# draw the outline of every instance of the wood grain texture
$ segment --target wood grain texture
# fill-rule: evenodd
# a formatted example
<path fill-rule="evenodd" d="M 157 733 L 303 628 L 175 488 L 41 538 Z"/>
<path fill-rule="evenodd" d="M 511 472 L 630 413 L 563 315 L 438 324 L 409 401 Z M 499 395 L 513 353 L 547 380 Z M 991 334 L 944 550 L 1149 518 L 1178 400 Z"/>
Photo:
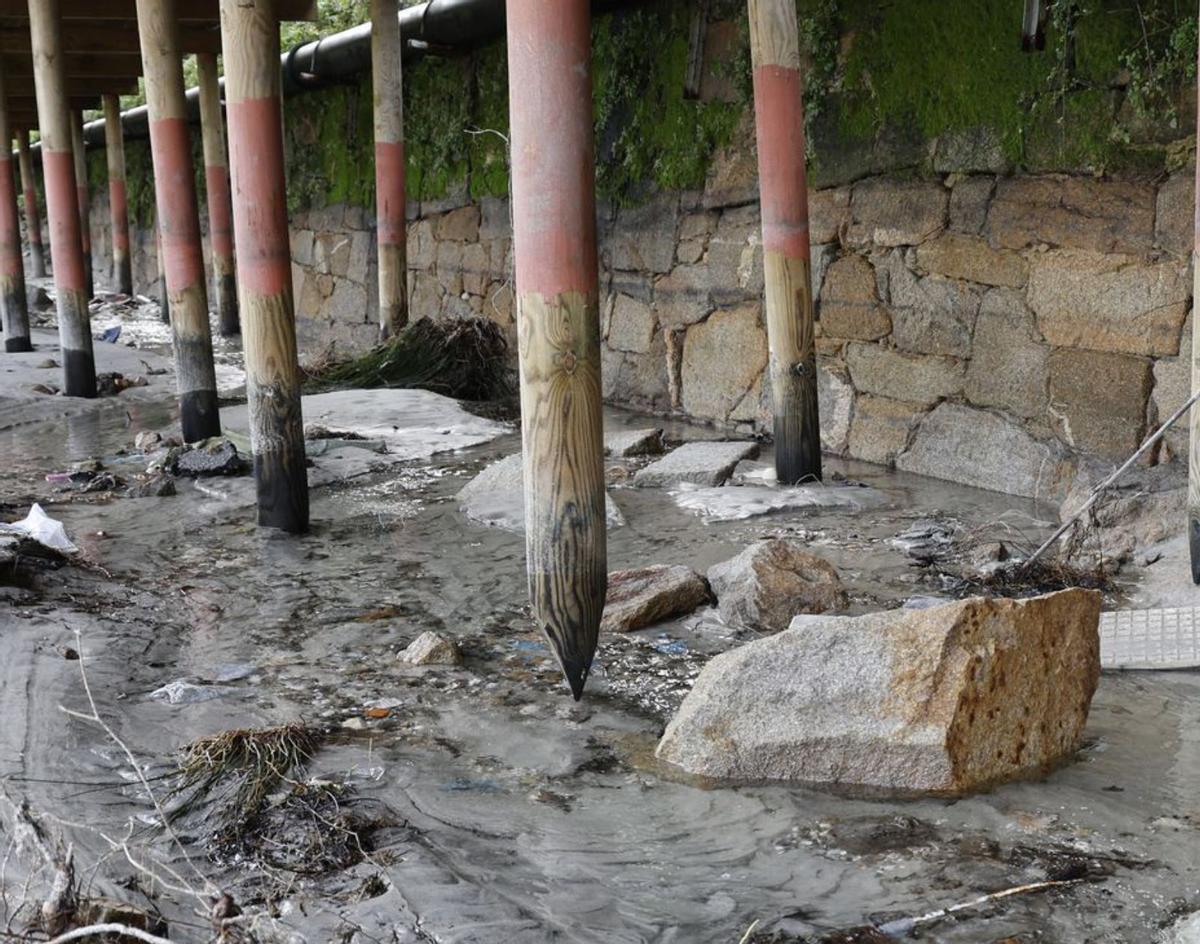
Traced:
<path fill-rule="evenodd" d="M 72 112 L 71 128 L 72 140 L 72 147 L 82 258 L 85 276 L 86 297 L 90 299 L 95 295 L 90 229 L 90 195 L 83 127 L 82 113 L 77 110 Z"/>
<path fill-rule="evenodd" d="M 104 110 L 106 154 L 109 190 L 110 222 L 112 233 L 113 270 L 116 291 L 126 294 L 132 294 L 132 272 L 129 241 L 124 139 L 119 100 L 116 95 L 105 95 L 103 100 Z"/>
<path fill-rule="evenodd" d="M 578 700 L 588 676 L 597 643 L 607 584 L 606 515 L 600 373 L 599 309 L 596 297 L 572 293 L 549 298 L 533 293 L 520 297 L 518 307 L 527 564 L 530 597 L 538 624 L 549 640 Z"/>
<path fill-rule="evenodd" d="M 254 457 L 259 524 L 295 533 L 307 531 L 309 523 L 309 509 L 301 398 L 301 383 L 295 337 L 294 313 L 289 291 L 273 297 L 258 295 L 242 287 L 240 300 L 243 319 L 243 341 L 247 370 L 247 389 L 251 444 Z"/>
<path fill-rule="evenodd" d="M 270 3 L 265 0 L 221 0 L 220 6 L 229 126 L 229 137 L 239 301 L 247 375 L 247 392 L 260 524 L 295 533 L 306 531 L 310 521 L 304 444 L 300 382 L 291 281 L 280 102 L 279 35 Z"/>
<path fill-rule="evenodd" d="M 236 289 L 232 225 L 232 207 L 227 154 L 216 55 L 200 54 L 196 57 L 199 81 L 199 99 L 212 265 L 216 294 L 219 330 L 224 337 L 239 334 L 240 328 Z"/>
<path fill-rule="evenodd" d="M 776 468 L 780 484 L 795 484 L 801 481 L 821 478 L 822 472 L 810 265 L 809 260 L 792 258 L 777 252 L 765 252 L 764 257 L 768 340 L 770 352 L 770 378 L 774 412 Z"/>
<path fill-rule="evenodd" d="M 2 318 L 5 350 L 9 352 L 27 351 L 31 349 L 28 312 L 16 187 L 8 143 L 13 139 L 8 119 L 3 64 L 0 61 L 0 142 L 5 145 L 0 157 L 0 318 Z"/>
<path fill-rule="evenodd" d="M 137 0 L 136 6 L 146 102 L 152 120 L 187 117 L 177 15 L 179 0 Z"/>
<path fill-rule="evenodd" d="M 30 246 L 30 270 L 32 278 L 43 278 L 46 274 L 44 251 L 41 232 L 41 220 L 33 168 L 29 147 L 28 131 L 22 128 L 17 130 L 18 158 L 25 214 L 27 236 Z"/>
<path fill-rule="evenodd" d="M 381 340 L 394 336 L 408 323 L 405 168 L 402 81 L 402 39 L 399 25 L 397 0 L 370 0 L 374 132 L 376 163 L 376 204 L 378 260 L 379 332 Z"/>
<path fill-rule="evenodd" d="M 223 55 L 225 68 L 225 89 L 227 106 L 241 101 L 278 97 L 281 80 L 279 64 L 279 33 L 272 0 L 220 0 L 220 13 Z"/>
<path fill-rule="evenodd" d="M 752 61 L 754 67 L 773 66 L 797 69 L 801 66 L 797 17 L 794 0 L 748 0 Z"/>
<path fill-rule="evenodd" d="M 71 135 L 67 99 L 67 90 L 61 34 L 60 0 L 35 0 L 28 8 L 40 138 L 43 149 L 69 153 L 71 149 Z"/>

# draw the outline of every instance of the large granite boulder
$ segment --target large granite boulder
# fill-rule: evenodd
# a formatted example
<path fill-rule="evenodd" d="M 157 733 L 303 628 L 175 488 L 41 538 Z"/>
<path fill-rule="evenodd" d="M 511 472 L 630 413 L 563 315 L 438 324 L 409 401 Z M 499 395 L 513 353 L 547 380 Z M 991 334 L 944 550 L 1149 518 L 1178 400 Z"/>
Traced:
<path fill-rule="evenodd" d="M 709 588 L 704 578 L 690 567 L 679 565 L 653 565 L 645 567 L 609 573 L 606 600 L 600 632 L 631 632 L 677 616 L 686 615 L 710 600 Z"/>
<path fill-rule="evenodd" d="M 825 560 L 784 539 L 775 538 L 757 542 L 733 558 L 710 568 L 706 576 L 717 599 L 722 620 L 730 627 L 765 632 L 778 632 L 786 629 L 797 614 L 817 614 L 844 607 L 847 599 L 836 569 Z"/>
<path fill-rule="evenodd" d="M 1073 589 L 1024 600 L 976 598 L 922 610 L 897 610 L 856 617 L 805 617 L 789 630 L 720 655 L 707 665 L 658 745 L 658 757 L 695 775 L 728 780 L 776 780 L 911 793 L 956 794 L 983 789 L 1002 781 L 1043 773 L 1078 750 L 1100 670 L 1098 625 L 1100 593 Z"/>

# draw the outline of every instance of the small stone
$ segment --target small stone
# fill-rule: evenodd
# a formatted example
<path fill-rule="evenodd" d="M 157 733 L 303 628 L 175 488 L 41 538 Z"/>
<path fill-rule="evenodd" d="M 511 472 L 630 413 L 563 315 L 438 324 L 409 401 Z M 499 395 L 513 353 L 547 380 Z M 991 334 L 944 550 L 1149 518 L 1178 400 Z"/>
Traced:
<path fill-rule="evenodd" d="M 657 455 L 663 453 L 663 430 L 659 428 L 620 430 L 606 433 L 604 438 L 605 454 L 617 458 Z"/>
<path fill-rule="evenodd" d="M 59 363 L 52 358 L 48 358 L 35 365 L 39 369 L 54 369 L 60 367 Z"/>
<path fill-rule="evenodd" d="M 54 395 L 58 393 L 58 388 L 39 383 L 30 386 L 29 390 L 34 393 L 45 395 Z"/>
<path fill-rule="evenodd" d="M 167 475 L 156 475 L 143 482 L 129 487 L 126 494 L 129 498 L 163 497 L 173 496 L 177 494 L 176 482 Z"/>
<path fill-rule="evenodd" d="M 157 432 L 143 430 L 136 435 L 134 442 L 134 448 L 143 453 L 148 453 L 156 450 L 163 444 L 163 438 L 161 434 Z"/>
<path fill-rule="evenodd" d="M 1080 744 L 1100 670 L 1098 622 L 1101 594 L 1073 589 L 1030 599 L 973 599 L 921 610 L 895 610 L 856 617 L 809 619 L 786 631 L 721 654 L 708 663 L 663 736 L 656 756 L 695 775 L 737 781 L 789 781 L 840 787 L 858 786 L 909 793 L 962 794 L 1025 776 L 1037 776 L 1072 756 Z"/>
<path fill-rule="evenodd" d="M 432 631 L 425 631 L 400 654 L 401 661 L 416 665 L 459 665 L 462 661 L 462 655 L 456 643 Z"/>
<path fill-rule="evenodd" d="M 191 477 L 204 476 L 230 476 L 243 474 L 247 469 L 247 462 L 238 454 L 237 447 L 229 440 L 218 436 L 195 444 L 180 454 L 175 464 L 174 474 Z"/>
<path fill-rule="evenodd" d="M 601 632 L 631 632 L 662 621 L 687 614 L 710 600 L 708 586 L 703 577 L 691 568 L 681 565 L 654 565 L 646 567 L 609 573 L 606 603 L 600 627 Z"/>
<path fill-rule="evenodd" d="M 633 484 L 640 487 L 669 487 L 687 483 L 704 486 L 721 486 L 728 480 L 737 464 L 744 459 L 757 457 L 758 445 L 752 442 L 724 442 L 694 441 L 680 446 L 661 459 L 639 471 L 634 477 Z"/>
<path fill-rule="evenodd" d="M 764 632 L 778 632 L 786 629 L 796 614 L 816 614 L 844 607 L 848 601 L 837 571 L 827 561 L 783 539 L 775 538 L 758 542 L 730 560 L 710 568 L 707 577 L 717 600 L 722 620 L 731 627 Z"/>

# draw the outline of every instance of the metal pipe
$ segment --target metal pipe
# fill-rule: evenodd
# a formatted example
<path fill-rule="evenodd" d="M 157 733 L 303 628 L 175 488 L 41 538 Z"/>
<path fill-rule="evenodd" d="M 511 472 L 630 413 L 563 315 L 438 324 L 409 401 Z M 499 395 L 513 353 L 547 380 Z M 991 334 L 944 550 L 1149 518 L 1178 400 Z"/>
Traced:
<path fill-rule="evenodd" d="M 405 59 L 476 46 L 502 37 L 505 29 L 505 0 L 429 0 L 400 11 L 399 18 Z M 370 43 L 371 27 L 369 22 L 299 46 L 281 56 L 282 94 L 286 96 L 315 89 L 353 77 L 371 69 Z M 148 136 L 148 111 L 144 105 L 123 112 L 122 121 L 127 139 Z M 104 121 L 100 120 L 87 123 L 84 130 L 86 145 L 101 145 L 105 139 Z M 592 0 L 593 13 L 604 13 L 647 0 Z M 186 93 L 187 118 L 194 124 L 199 121 L 199 88 L 191 88 Z"/>

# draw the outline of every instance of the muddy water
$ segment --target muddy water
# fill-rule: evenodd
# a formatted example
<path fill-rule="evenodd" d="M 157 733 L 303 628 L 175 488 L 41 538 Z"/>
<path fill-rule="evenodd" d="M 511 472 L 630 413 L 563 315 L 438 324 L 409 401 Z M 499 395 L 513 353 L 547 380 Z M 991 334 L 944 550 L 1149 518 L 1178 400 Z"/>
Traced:
<path fill-rule="evenodd" d="M 41 500 L 102 570 L 65 569 L 41 577 L 38 602 L 0 606 L 4 658 L 0 672 L 0 773 L 39 810 L 58 816 L 97 889 L 145 904 L 141 892 L 115 884 L 133 872 L 96 831 L 119 837 L 133 816 L 138 844 L 200 888 L 210 881 L 244 902 L 271 901 L 269 923 L 311 941 L 572 942 L 737 942 L 750 924 L 797 937 L 926 911 L 1072 869 L 1081 861 L 1099 880 L 995 905 L 923 932 L 924 940 L 1150 941 L 1177 913 L 1197 905 L 1200 676 L 1185 673 L 1104 676 L 1078 760 L 1046 779 L 958 801 L 886 802 L 776 786 L 705 790 L 655 766 L 652 750 L 663 725 L 708 655 L 738 642 L 709 612 L 604 644 L 584 702 L 575 705 L 527 617 L 521 538 L 468 523 L 451 497 L 486 461 L 518 449 L 516 437 L 313 492 L 313 533 L 290 539 L 257 531 L 250 516 L 183 485 L 176 498 L 65 502 L 41 477 L 75 459 L 115 455 L 138 430 L 170 422 L 171 406 L 147 407 L 133 420 L 116 404 L 100 413 L 0 431 L 0 500 Z M 64 647 L 78 647 L 100 711 L 155 775 L 179 745 L 223 729 L 304 720 L 332 731 L 309 773 L 354 785 L 361 800 L 386 804 L 393 822 L 373 835 L 369 859 L 341 872 L 300 878 L 205 857 L 202 818 L 179 827 L 200 877 L 158 831 L 121 755 L 94 726 L 62 714 L 59 705 L 86 710 L 79 662 L 64 658 Z M 1006 536 L 1042 534 L 1051 511 L 995 495 L 832 461 L 831 469 L 876 487 L 887 502 L 859 513 L 783 514 L 708 525 L 658 491 L 613 490 L 627 524 L 609 535 L 613 568 L 661 561 L 706 568 L 766 533 L 801 537 L 841 569 L 858 612 L 936 591 L 888 540 L 923 516 L 948 515 Z M 404 669 L 395 654 L 426 628 L 455 636 L 467 656 L 462 669 Z M 205 922 L 184 894 L 154 891 L 180 942 L 207 940 Z M 149 695 L 178 680 L 196 685 L 179 705 Z M 389 709 L 387 718 L 366 718 L 371 707 Z M 612 425 L 638 421 L 611 413 Z"/>

